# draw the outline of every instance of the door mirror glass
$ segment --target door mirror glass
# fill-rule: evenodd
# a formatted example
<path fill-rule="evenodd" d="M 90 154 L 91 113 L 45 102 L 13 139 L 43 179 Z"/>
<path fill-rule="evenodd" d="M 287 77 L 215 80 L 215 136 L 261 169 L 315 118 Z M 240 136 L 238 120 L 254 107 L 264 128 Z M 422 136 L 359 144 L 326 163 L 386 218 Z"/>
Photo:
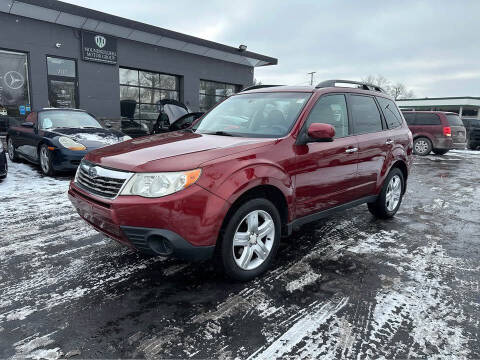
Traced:
<path fill-rule="evenodd" d="M 312 123 L 308 128 L 308 133 L 309 137 L 315 141 L 324 142 L 331 142 L 335 136 L 335 130 L 333 126 L 329 124 L 319 123 Z"/>
<path fill-rule="evenodd" d="M 22 127 L 31 128 L 35 127 L 33 126 L 35 125 L 31 122 L 25 122 L 21 124 Z"/>

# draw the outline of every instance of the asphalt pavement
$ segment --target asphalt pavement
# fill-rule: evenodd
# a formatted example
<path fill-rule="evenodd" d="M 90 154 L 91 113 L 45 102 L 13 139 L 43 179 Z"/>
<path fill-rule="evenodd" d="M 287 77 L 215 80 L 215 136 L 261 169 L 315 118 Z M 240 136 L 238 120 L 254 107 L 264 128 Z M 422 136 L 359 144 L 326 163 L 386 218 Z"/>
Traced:
<path fill-rule="evenodd" d="M 303 227 L 283 242 L 273 269 L 265 275 L 249 283 L 233 283 L 218 274 L 210 263 L 189 263 L 178 260 L 141 256 L 96 232 L 80 219 L 68 201 L 66 193 L 70 177 L 47 178 L 42 176 L 35 166 L 24 163 L 10 164 L 9 176 L 0 185 L 0 358 L 18 357 L 39 358 L 216 358 L 266 359 L 285 358 L 405 358 L 434 357 L 442 359 L 463 358 L 480 358 L 480 205 L 480 152 L 453 151 L 444 156 L 429 156 L 415 159 L 404 201 L 396 217 L 388 221 L 374 219 L 364 205 Z"/>

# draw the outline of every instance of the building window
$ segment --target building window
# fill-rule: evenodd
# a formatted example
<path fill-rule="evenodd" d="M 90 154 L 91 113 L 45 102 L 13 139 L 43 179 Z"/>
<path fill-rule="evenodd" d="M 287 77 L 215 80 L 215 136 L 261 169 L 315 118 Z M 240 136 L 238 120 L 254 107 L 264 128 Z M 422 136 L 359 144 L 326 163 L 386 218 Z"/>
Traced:
<path fill-rule="evenodd" d="M 51 107 L 62 108 L 78 108 L 78 103 L 77 77 L 76 68 L 76 64 L 75 60 L 52 57 L 47 56 L 48 91 L 48 98 Z"/>
<path fill-rule="evenodd" d="M 165 99 L 180 100 L 180 78 L 177 76 L 134 69 L 123 68 L 119 68 L 120 96 L 122 117 L 138 120 L 139 123 L 147 126 L 151 129 L 159 114 L 159 101 Z"/>
<path fill-rule="evenodd" d="M 205 80 L 201 80 L 200 83 L 199 102 L 201 111 L 207 111 L 217 103 L 222 100 L 238 91 L 239 87 L 238 85 L 209 81 Z"/>
<path fill-rule="evenodd" d="M 15 122 L 15 118 L 23 119 L 30 110 L 30 96 L 29 92 L 27 54 L 0 50 L 0 127 L 2 132 L 8 126 L 7 121 L 11 125 Z"/>

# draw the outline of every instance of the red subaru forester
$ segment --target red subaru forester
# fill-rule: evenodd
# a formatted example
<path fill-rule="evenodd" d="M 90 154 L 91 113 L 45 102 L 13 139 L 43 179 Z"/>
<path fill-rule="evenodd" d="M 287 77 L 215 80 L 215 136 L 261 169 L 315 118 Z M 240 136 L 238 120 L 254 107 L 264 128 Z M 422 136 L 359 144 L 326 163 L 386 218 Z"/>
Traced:
<path fill-rule="evenodd" d="M 196 259 L 216 258 L 227 275 L 238 280 L 248 280 L 264 272 L 273 262 L 281 237 L 290 235 L 293 228 L 350 207 L 366 203 L 371 213 L 380 218 L 391 218 L 397 211 L 404 195 L 412 156 L 412 135 L 394 101 L 379 88 L 368 84 L 339 80 L 328 80 L 314 87 L 271 86 L 247 90 L 230 97 L 215 107 L 185 130 L 135 139 L 93 151 L 86 155 L 70 185 L 69 196 L 81 217 L 98 230 L 118 241 L 145 253 Z"/>

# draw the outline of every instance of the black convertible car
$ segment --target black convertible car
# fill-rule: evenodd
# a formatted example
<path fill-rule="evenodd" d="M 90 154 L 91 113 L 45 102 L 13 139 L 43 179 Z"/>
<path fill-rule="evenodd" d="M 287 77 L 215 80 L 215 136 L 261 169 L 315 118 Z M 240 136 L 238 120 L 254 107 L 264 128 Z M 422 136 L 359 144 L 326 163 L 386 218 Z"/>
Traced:
<path fill-rule="evenodd" d="M 101 124 L 90 114 L 82 110 L 47 108 L 39 111 L 30 113 L 23 124 L 9 129 L 7 135 L 8 154 L 11 161 L 15 161 L 20 157 L 40 165 L 42 172 L 46 175 L 53 175 L 58 171 L 71 171 L 76 169 L 84 155 L 88 152 L 95 149 L 130 139 L 130 137 L 118 131 L 103 128 Z"/>
<path fill-rule="evenodd" d="M 0 141 L 0 180 L 3 179 L 7 176 L 8 169 L 7 158 L 6 160 L 5 149 L 3 148 L 3 144 L 1 140 Z"/>

